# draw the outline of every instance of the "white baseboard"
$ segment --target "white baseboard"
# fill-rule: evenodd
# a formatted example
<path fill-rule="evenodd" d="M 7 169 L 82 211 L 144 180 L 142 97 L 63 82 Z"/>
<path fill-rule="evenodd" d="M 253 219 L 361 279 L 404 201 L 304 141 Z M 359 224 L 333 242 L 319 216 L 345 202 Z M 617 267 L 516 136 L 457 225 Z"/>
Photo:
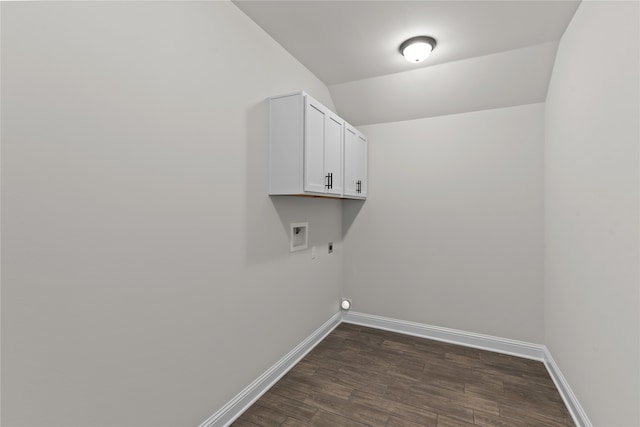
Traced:
<path fill-rule="evenodd" d="M 577 427 L 593 427 L 593 426 L 569 385 L 547 348 L 545 347 L 544 359 L 545 365 L 547 369 L 575 423 Z"/>
<path fill-rule="evenodd" d="M 202 427 L 225 427 L 229 425 L 236 419 L 257 400 L 273 385 L 283 376 L 310 351 L 341 323 L 341 312 L 336 314 L 280 360 L 265 372 L 208 419 L 199 426 Z"/>
<path fill-rule="evenodd" d="M 546 346 L 452 329 L 416 323 L 350 311 L 343 314 L 342 321 L 349 323 L 425 338 L 521 357 L 536 360 L 543 362 L 577 427 L 593 427 L 584 411 Z"/>
<path fill-rule="evenodd" d="M 544 361 L 545 346 L 541 345 L 458 330 L 377 316 L 350 311 L 343 315 L 343 322 L 376 328 L 408 335 L 431 339 L 510 355 L 541 361 Z"/>
<path fill-rule="evenodd" d="M 318 329 L 203 423 L 198 427 L 227 427 L 236 419 L 309 352 L 342 322 L 380 329 L 403 334 L 461 345 L 540 361 L 544 363 L 577 427 L 593 427 L 587 416 L 547 348 L 542 345 L 441 327 L 349 311 L 337 313 Z"/>

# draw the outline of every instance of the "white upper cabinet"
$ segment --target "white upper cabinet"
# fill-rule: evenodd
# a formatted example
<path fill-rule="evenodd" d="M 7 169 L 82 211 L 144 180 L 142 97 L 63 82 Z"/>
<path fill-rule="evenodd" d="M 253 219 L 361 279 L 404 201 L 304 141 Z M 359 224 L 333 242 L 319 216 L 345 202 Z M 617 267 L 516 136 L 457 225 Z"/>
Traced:
<path fill-rule="evenodd" d="M 344 151 L 344 193 L 345 197 L 358 198 L 366 198 L 367 194 L 367 155 L 368 145 L 367 138 L 356 129 L 345 122 Z"/>
<path fill-rule="evenodd" d="M 269 119 L 270 161 L 269 195 L 306 195 L 332 197 L 364 198 L 365 193 L 355 191 L 351 194 L 345 194 L 344 172 L 352 170 L 345 165 L 345 130 L 348 125 L 336 114 L 304 92 L 269 98 L 270 114 Z M 357 171 L 356 176 L 366 175 L 366 157 L 363 165 L 365 172 Z M 366 147 L 363 155 L 366 156 Z"/>

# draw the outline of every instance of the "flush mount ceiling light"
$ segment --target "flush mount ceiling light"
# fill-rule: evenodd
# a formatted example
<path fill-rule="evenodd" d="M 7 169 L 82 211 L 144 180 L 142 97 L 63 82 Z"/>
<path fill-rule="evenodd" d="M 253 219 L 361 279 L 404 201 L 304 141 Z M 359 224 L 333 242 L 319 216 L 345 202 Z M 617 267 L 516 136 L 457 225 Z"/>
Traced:
<path fill-rule="evenodd" d="M 434 38 L 426 36 L 416 36 L 405 41 L 400 45 L 399 50 L 408 62 L 415 63 L 421 62 L 429 56 L 436 45 L 436 41 Z"/>

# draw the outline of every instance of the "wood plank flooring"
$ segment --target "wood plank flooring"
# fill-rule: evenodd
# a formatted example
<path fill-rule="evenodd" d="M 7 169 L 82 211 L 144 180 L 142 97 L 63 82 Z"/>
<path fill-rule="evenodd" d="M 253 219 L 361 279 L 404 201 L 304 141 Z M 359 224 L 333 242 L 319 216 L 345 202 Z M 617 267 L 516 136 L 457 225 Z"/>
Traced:
<path fill-rule="evenodd" d="M 460 427 L 471 426 L 494 427 L 554 427 L 575 426 L 543 363 L 525 359 L 343 323 L 330 334 L 240 417 L 231 426 L 238 427 L 272 426 L 381 427 Z"/>

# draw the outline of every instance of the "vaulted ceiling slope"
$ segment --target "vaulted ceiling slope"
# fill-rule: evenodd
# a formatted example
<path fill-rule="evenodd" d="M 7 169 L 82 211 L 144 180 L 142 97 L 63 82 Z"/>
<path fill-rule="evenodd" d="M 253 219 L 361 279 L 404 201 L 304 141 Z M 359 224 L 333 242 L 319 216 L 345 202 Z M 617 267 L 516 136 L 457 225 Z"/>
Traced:
<path fill-rule="evenodd" d="M 234 0 L 235 4 L 303 64 L 328 85 L 339 114 L 355 125 L 404 120 L 544 101 L 558 43 L 579 4 L 580 0 L 531 1 L 309 1 Z M 436 38 L 438 44 L 431 57 L 421 64 L 410 64 L 397 52 L 401 41 L 416 35 L 428 35 Z"/>

